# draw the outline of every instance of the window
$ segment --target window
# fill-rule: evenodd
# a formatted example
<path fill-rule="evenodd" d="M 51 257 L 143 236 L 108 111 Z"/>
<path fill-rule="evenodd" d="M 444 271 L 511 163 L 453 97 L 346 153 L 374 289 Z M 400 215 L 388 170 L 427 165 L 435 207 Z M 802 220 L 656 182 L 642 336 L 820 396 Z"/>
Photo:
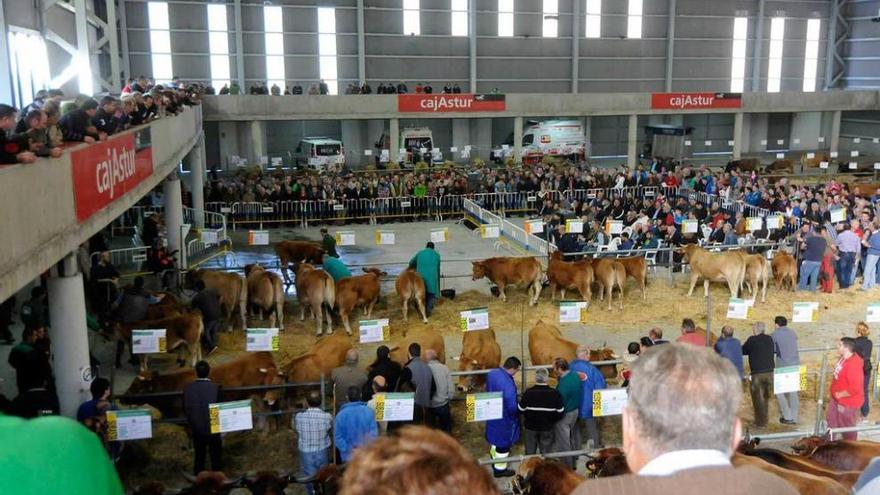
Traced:
<path fill-rule="evenodd" d="M 542 33 L 543 37 L 547 37 L 554 38 L 558 36 L 558 0 L 543 0 L 543 26 Z"/>
<path fill-rule="evenodd" d="M 735 17 L 734 22 L 732 45 L 731 86 L 729 91 L 740 93 L 744 91 L 744 85 L 747 41 L 748 25 L 748 17 Z"/>
<path fill-rule="evenodd" d="M 809 19 L 807 23 L 803 84 L 802 90 L 805 92 L 812 92 L 816 90 L 816 82 L 818 63 L 818 57 L 821 19 Z"/>
<path fill-rule="evenodd" d="M 148 15 L 150 34 L 150 45 L 153 77 L 156 83 L 169 83 L 173 78 L 173 71 L 170 38 L 170 28 L 167 2 L 148 2 Z"/>
<path fill-rule="evenodd" d="M 642 22 L 643 4 L 642 0 L 629 0 L 628 5 L 627 32 L 627 38 L 642 38 Z"/>
<path fill-rule="evenodd" d="M 337 44 L 336 43 L 336 25 L 335 8 L 329 7 L 320 7 L 318 11 L 319 55 L 319 64 L 320 78 L 328 85 L 328 94 L 338 94 Z"/>
<path fill-rule="evenodd" d="M 586 7 L 586 23 L 585 34 L 587 38 L 599 38 L 601 35 L 601 8 L 602 0 L 587 0 Z"/>
<path fill-rule="evenodd" d="M 767 92 L 779 92 L 781 85 L 782 62 L 785 22 L 785 18 L 781 17 L 773 17 L 771 23 L 771 27 L 767 83 Z"/>
<path fill-rule="evenodd" d="M 510 37 L 514 36 L 514 0 L 498 0 L 498 37 Z"/>
<path fill-rule="evenodd" d="M 227 15 L 227 8 L 225 4 L 207 4 L 209 39 L 210 65 L 212 82 L 211 83 L 217 92 L 224 86 L 230 84 L 230 69 L 228 36 Z"/>
<path fill-rule="evenodd" d="M 33 97 L 37 91 L 48 88 L 50 84 L 47 50 L 43 38 L 37 33 L 18 32 L 10 30 L 8 34 L 8 43 L 10 67 L 13 75 L 13 82 L 14 106 L 22 108 L 33 101 Z"/>
<path fill-rule="evenodd" d="M 282 8 L 279 6 L 264 6 L 264 25 L 265 37 L 266 71 L 267 86 L 271 88 L 274 84 L 283 90 L 285 83 L 284 37 L 283 32 L 283 19 Z"/>
<path fill-rule="evenodd" d="M 403 33 L 406 35 L 420 35 L 420 25 L 419 0 L 403 0 Z"/>
<path fill-rule="evenodd" d="M 468 36 L 469 32 L 468 0 L 451 0 L 451 32 L 452 36 Z"/>

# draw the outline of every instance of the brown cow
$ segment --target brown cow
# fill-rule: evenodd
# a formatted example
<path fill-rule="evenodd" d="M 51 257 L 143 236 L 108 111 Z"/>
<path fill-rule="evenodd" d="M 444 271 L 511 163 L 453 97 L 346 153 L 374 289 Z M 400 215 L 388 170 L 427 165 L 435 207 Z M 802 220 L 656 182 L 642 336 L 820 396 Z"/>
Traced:
<path fill-rule="evenodd" d="M 617 258 L 616 261 L 622 264 L 625 269 L 627 277 L 633 278 L 641 291 L 642 299 L 646 301 L 647 269 L 647 260 L 641 256 L 633 256 L 629 257 Z"/>
<path fill-rule="evenodd" d="M 258 310 L 260 319 L 264 319 L 268 312 L 270 327 L 274 327 L 277 321 L 278 327 L 283 330 L 284 290 L 281 277 L 257 264 L 250 264 L 245 266 L 245 272 L 248 288 L 248 304 L 250 308 Z"/>
<path fill-rule="evenodd" d="M 592 258 L 592 264 L 596 282 L 600 288 L 600 301 L 607 297 L 608 304 L 607 309 L 610 310 L 612 306 L 613 290 L 616 284 L 619 290 L 619 308 L 623 310 L 623 304 L 624 288 L 626 277 L 626 270 L 623 264 L 612 258 Z"/>
<path fill-rule="evenodd" d="M 589 456 L 590 460 L 586 463 L 586 467 L 592 478 L 612 477 L 632 473 L 626 461 L 626 457 L 624 453 L 620 448 L 613 447 L 599 450 L 596 454 Z"/>
<path fill-rule="evenodd" d="M 552 459 L 545 459 L 538 457 L 532 457 L 523 461 L 518 468 L 515 477 L 512 482 L 512 490 L 514 494 L 525 495 L 567 495 L 573 492 L 585 479 L 558 460 Z"/>
<path fill-rule="evenodd" d="M 320 336 L 323 332 L 323 318 L 326 311 L 327 327 L 327 333 L 332 335 L 332 316 L 330 312 L 336 302 L 336 288 L 333 278 L 323 270 L 316 269 L 310 264 L 303 263 L 294 266 L 295 278 L 295 285 L 300 307 L 300 321 L 304 320 L 305 309 L 307 305 L 311 312 L 311 316 L 316 319 L 317 325 L 316 335 Z"/>
<path fill-rule="evenodd" d="M 735 467 L 751 466 L 784 479 L 802 495 L 845 495 L 851 493 L 843 485 L 831 479 L 793 470 L 782 468 L 765 461 L 758 457 L 735 453 L 731 459 L 732 463 Z"/>
<path fill-rule="evenodd" d="M 241 328 L 247 328 L 246 316 L 247 312 L 247 284 L 245 278 L 235 273 L 198 269 L 187 272 L 187 278 L 188 286 L 192 287 L 197 280 L 202 280 L 207 288 L 214 288 L 219 294 L 219 299 L 226 313 L 225 317 L 229 323 L 231 332 L 233 324 L 232 316 L 237 307 L 239 312 Z"/>
<path fill-rule="evenodd" d="M 404 320 L 408 322 L 408 305 L 410 300 L 414 301 L 423 319 L 424 324 L 428 322 L 425 309 L 425 302 L 426 292 L 424 280 L 418 272 L 411 268 L 402 271 L 395 281 L 395 289 L 401 301 Z"/>
<path fill-rule="evenodd" d="M 760 167 L 760 160 L 757 158 L 747 158 L 743 159 L 733 160 L 727 163 L 725 167 L 725 172 L 731 172 L 738 168 L 742 172 L 759 171 Z"/>
<path fill-rule="evenodd" d="M 322 375 L 328 380 L 332 369 L 344 364 L 346 352 L 352 348 L 351 340 L 346 336 L 338 333 L 328 335 L 317 340 L 310 351 L 303 355 L 297 357 L 282 367 L 289 381 L 294 383 L 301 382 L 312 382 L 319 381 Z"/>
<path fill-rule="evenodd" d="M 555 300 L 557 288 L 561 288 L 561 297 L 565 300 L 565 293 L 567 289 L 578 289 L 582 300 L 589 301 L 592 295 L 591 291 L 591 287 L 593 280 L 593 270 L 591 260 L 585 260 L 570 262 L 565 262 L 561 252 L 557 251 L 551 254 L 547 272 L 547 276 L 550 284 L 551 296 L 551 300 Z"/>
<path fill-rule="evenodd" d="M 727 281 L 732 297 L 737 298 L 745 273 L 745 265 L 741 254 L 734 252 L 710 253 L 701 247 L 694 244 L 690 244 L 682 247 L 681 251 L 689 262 L 691 270 L 689 297 L 691 296 L 699 278 L 704 278 L 704 293 L 708 298 L 709 285 L 710 281 Z"/>
<path fill-rule="evenodd" d="M 319 243 L 312 241 L 283 240 L 275 245 L 275 251 L 279 259 L 280 268 L 286 285 L 290 285 L 290 280 L 288 274 L 288 269 L 291 264 L 307 263 L 317 265 L 322 264 L 323 260 L 323 249 Z"/>
<path fill-rule="evenodd" d="M 742 254 L 745 265 L 745 275 L 742 280 L 749 288 L 752 297 L 752 301 L 756 300 L 758 287 L 762 283 L 762 302 L 766 302 L 766 291 L 771 275 L 771 266 L 769 261 L 761 254 L 747 254 L 739 252 Z M 742 285 L 740 289 L 742 292 Z"/>
<path fill-rule="evenodd" d="M 819 153 L 814 153 L 814 157 L 809 159 L 807 154 L 802 155 L 800 162 L 803 169 L 810 168 L 818 168 L 822 162 L 827 162 L 829 163 L 833 161 L 828 153 L 821 152 L 817 152 Z"/>
<path fill-rule="evenodd" d="M 529 333 L 529 349 L 532 365 L 541 365 L 552 364 L 555 358 L 562 357 L 570 362 L 576 359 L 578 344 L 564 338 L 558 327 L 545 323 L 539 319 Z M 600 349 L 590 350 L 590 361 L 600 361 L 616 359 L 617 357 L 611 349 L 604 348 Z M 617 377 L 617 369 L 615 364 L 596 366 L 607 380 Z"/>
<path fill-rule="evenodd" d="M 348 335 L 352 335 L 349 316 L 356 307 L 362 306 L 364 310 L 364 315 L 367 319 L 371 316 L 373 307 L 380 297 L 380 288 L 379 277 L 387 274 L 375 268 L 363 268 L 364 275 L 349 277 L 339 280 L 336 284 L 336 306 L 343 324 Z"/>
<path fill-rule="evenodd" d="M 133 351 L 132 330 L 137 329 L 166 329 L 166 352 L 171 353 L 176 351 L 178 355 L 177 363 L 181 366 L 185 365 L 184 352 L 188 353 L 193 367 L 201 358 L 201 336 L 204 330 L 201 312 L 196 309 L 186 313 L 155 320 L 145 320 L 127 323 L 117 322 L 113 325 L 117 341 L 115 364 L 117 368 L 121 367 L 120 361 L 125 345 L 129 344 L 129 350 Z M 146 371 L 148 367 L 148 354 L 141 355 L 140 366 L 141 371 Z"/>
<path fill-rule="evenodd" d="M 494 330 L 490 329 L 464 332 L 462 340 L 462 351 L 458 358 L 459 364 L 459 371 L 485 370 L 497 368 L 501 361 L 501 349 L 496 340 Z M 458 391 L 470 392 L 481 388 L 485 382 L 485 375 L 463 375 L 459 377 Z"/>
<path fill-rule="evenodd" d="M 759 439 L 754 439 L 748 443 L 742 441 L 737 451 L 742 454 L 760 458 L 769 463 L 782 468 L 813 475 L 833 479 L 848 489 L 854 485 L 860 475 L 860 471 L 838 471 L 807 457 L 787 453 L 776 449 L 766 448 L 755 448 L 759 443 Z"/>
<path fill-rule="evenodd" d="M 146 320 L 154 320 L 179 315 L 186 312 L 187 308 L 172 294 L 167 292 L 159 293 L 163 298 L 157 302 L 148 306 L 146 316 Z M 159 295 L 154 293 L 153 295 Z"/>
<path fill-rule="evenodd" d="M 864 470 L 872 458 L 880 456 L 880 443 L 869 441 L 842 440 L 830 441 L 824 437 L 812 436 L 801 439 L 792 446 L 792 450 L 801 455 L 834 469 L 843 471 Z"/>
<path fill-rule="evenodd" d="M 768 174 L 774 172 L 786 172 L 790 174 L 794 174 L 794 164 L 793 160 L 787 159 L 777 159 L 769 165 L 765 167 L 764 173 Z"/>
<path fill-rule="evenodd" d="M 190 482 L 191 486 L 183 489 L 178 493 L 185 493 L 189 495 L 225 495 L 241 485 L 242 479 L 228 479 L 224 473 L 217 471 L 202 471 L 196 476 L 183 472 L 183 476 Z"/>
<path fill-rule="evenodd" d="M 498 286 L 501 299 L 506 302 L 505 286 L 510 285 L 526 285 L 529 295 L 529 303 L 532 307 L 537 303 L 542 287 L 542 281 L 543 275 L 540 263 L 533 257 L 518 258 L 514 257 L 497 257 L 479 261 L 472 262 L 472 280 L 478 280 L 485 277 Z"/>
<path fill-rule="evenodd" d="M 781 291 L 787 283 L 790 291 L 794 291 L 797 283 L 797 264 L 795 258 L 789 253 L 783 251 L 779 251 L 774 254 L 771 265 L 776 285 Z"/>
<path fill-rule="evenodd" d="M 442 335 L 435 329 L 429 327 L 413 331 L 406 335 L 404 339 L 390 349 L 390 358 L 403 366 L 408 362 L 408 348 L 411 343 L 418 343 L 421 347 L 423 354 L 425 350 L 432 349 L 436 351 L 438 356 L 439 361 L 445 363 L 445 342 Z"/>

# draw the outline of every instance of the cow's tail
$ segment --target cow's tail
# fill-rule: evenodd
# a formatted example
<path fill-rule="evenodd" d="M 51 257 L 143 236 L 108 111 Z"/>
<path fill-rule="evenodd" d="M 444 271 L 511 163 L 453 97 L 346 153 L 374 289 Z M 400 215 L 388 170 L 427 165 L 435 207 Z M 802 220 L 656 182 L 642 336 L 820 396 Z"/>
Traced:
<path fill-rule="evenodd" d="M 336 290 L 335 285 L 333 278 L 328 275 L 324 277 L 323 299 L 326 304 L 332 309 L 335 305 Z"/>
<path fill-rule="evenodd" d="M 190 343 L 190 351 L 192 366 L 194 367 L 203 358 L 202 353 L 202 336 L 204 333 L 204 322 L 202 317 L 199 317 L 196 337 L 194 343 Z"/>
<path fill-rule="evenodd" d="M 238 280 L 240 280 L 241 286 L 239 291 L 238 300 L 238 304 L 240 315 L 240 320 L 243 330 L 247 328 L 247 310 L 248 300 L 247 277 L 242 277 Z"/>
<path fill-rule="evenodd" d="M 283 280 L 277 277 L 271 278 L 274 294 L 276 318 L 279 328 L 283 330 L 284 297 Z"/>

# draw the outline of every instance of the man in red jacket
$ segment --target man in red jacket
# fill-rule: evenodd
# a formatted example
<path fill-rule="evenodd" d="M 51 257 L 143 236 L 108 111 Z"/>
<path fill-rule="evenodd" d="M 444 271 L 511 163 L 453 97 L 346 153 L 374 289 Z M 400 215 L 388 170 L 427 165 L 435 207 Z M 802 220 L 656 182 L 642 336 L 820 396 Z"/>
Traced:
<path fill-rule="evenodd" d="M 831 399 L 826 412 L 826 417 L 829 428 L 851 427 L 856 425 L 860 407 L 864 400 L 864 390 L 863 385 L 864 375 L 862 358 L 855 351 L 855 340 L 849 336 L 840 339 L 838 346 L 838 351 L 840 358 L 835 367 L 831 387 Z M 856 440 L 858 435 L 855 431 L 841 434 L 845 440 Z"/>

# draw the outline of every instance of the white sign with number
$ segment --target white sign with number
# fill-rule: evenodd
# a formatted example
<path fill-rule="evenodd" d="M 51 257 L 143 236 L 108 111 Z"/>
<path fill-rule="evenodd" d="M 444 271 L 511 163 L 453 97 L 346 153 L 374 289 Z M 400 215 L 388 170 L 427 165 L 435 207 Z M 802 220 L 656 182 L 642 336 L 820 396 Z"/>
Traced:
<path fill-rule="evenodd" d="M 223 433 L 253 429 L 253 422 L 251 402 L 250 400 L 225 402 L 209 404 L 209 415 L 211 434 Z"/>
<path fill-rule="evenodd" d="M 780 394 L 794 392 L 798 392 L 805 388 L 806 382 L 806 366 L 792 366 L 788 367 L 774 368 L 773 384 L 774 394 Z"/>
<path fill-rule="evenodd" d="M 489 329 L 489 312 L 487 307 L 483 308 L 476 308 L 469 310 L 460 312 L 460 329 L 463 331 L 471 331 Z"/>
<path fill-rule="evenodd" d="M 448 228 L 440 228 L 438 229 L 432 229 L 430 232 L 430 238 L 431 242 L 438 243 L 443 243 L 448 241 L 449 237 L 449 232 Z"/>
<path fill-rule="evenodd" d="M 364 155 L 367 156 L 372 156 L 373 151 L 370 149 L 365 149 L 364 151 Z"/>
<path fill-rule="evenodd" d="M 580 219 L 566 219 L 565 232 L 568 233 L 583 233 L 583 221 Z"/>
<path fill-rule="evenodd" d="M 489 392 L 485 393 L 469 394 L 466 397 L 466 417 L 468 422 L 475 422 L 499 419 L 503 418 L 503 397 L 502 392 Z"/>
<path fill-rule="evenodd" d="M 588 303 L 587 301 L 561 301 L 559 305 L 559 323 L 586 323 Z"/>
<path fill-rule="evenodd" d="M 335 233 L 335 237 L 337 245 L 342 246 L 354 246 L 356 243 L 356 235 L 354 231 L 339 231 Z"/>
<path fill-rule="evenodd" d="M 106 415 L 109 441 L 120 441 L 144 439 L 152 437 L 152 418 L 148 410 L 141 409 L 132 409 L 128 410 L 107 410 Z"/>
<path fill-rule="evenodd" d="M 698 220 L 682 220 L 682 233 L 686 234 L 691 233 L 698 233 Z"/>
<path fill-rule="evenodd" d="M 783 153 L 776 153 L 776 155 L 775 155 L 777 159 L 783 159 L 785 158 L 785 154 Z"/>
<path fill-rule="evenodd" d="M 611 388 L 609 389 L 602 389 L 594 390 L 592 399 L 593 411 L 593 416 L 596 417 L 616 415 L 622 414 L 623 408 L 627 405 L 628 399 L 627 388 Z"/>
<path fill-rule="evenodd" d="M 250 352 L 269 351 L 280 351 L 279 328 L 248 328 L 246 332 L 246 350 Z"/>
<path fill-rule="evenodd" d="M 376 320 L 363 320 L 359 321 L 359 329 L 360 343 L 367 343 L 386 342 L 390 340 L 390 325 L 388 319 L 380 319 Z"/>
<path fill-rule="evenodd" d="M 623 231 L 623 222 L 619 220 L 606 220 L 606 233 L 613 235 L 620 235 Z"/>
<path fill-rule="evenodd" d="M 534 234 L 543 232 L 544 228 L 544 224 L 543 220 L 527 220 L 524 225 L 525 227 L 525 231 L 530 234 Z"/>
<path fill-rule="evenodd" d="M 166 352 L 166 329 L 137 329 L 132 331 L 132 353 L 137 354 L 161 353 Z"/>
<path fill-rule="evenodd" d="M 866 317 L 865 321 L 869 323 L 872 322 L 880 322 L 880 303 L 868 303 L 866 313 Z"/>
<path fill-rule="evenodd" d="M 819 165 L 820 167 L 820 169 L 827 169 L 829 166 L 829 162 L 827 161 L 820 161 Z"/>
<path fill-rule="evenodd" d="M 858 168 L 858 163 L 853 161 L 851 161 L 850 163 L 849 161 L 848 168 L 851 170 L 857 170 Z"/>
<path fill-rule="evenodd" d="M 712 141 L 710 140 L 706 140 L 705 142 L 704 140 L 704 145 L 707 146 L 712 146 Z"/>
<path fill-rule="evenodd" d="M 836 223 L 845 221 L 847 212 L 846 208 L 837 208 L 829 210 L 829 214 L 831 223 Z"/>
<path fill-rule="evenodd" d="M 265 230 L 250 230 L 248 234 L 248 245 L 254 246 L 255 245 L 269 245 L 269 231 Z"/>
<path fill-rule="evenodd" d="M 375 401 L 375 417 L 376 421 L 411 421 L 414 416 L 414 393 L 383 393 L 374 395 Z"/>
<path fill-rule="evenodd" d="M 836 151 L 831 151 L 830 153 L 830 157 L 833 158 L 837 158 L 838 156 L 838 152 Z"/>
<path fill-rule="evenodd" d="M 768 230 L 781 229 L 784 221 L 782 215 L 774 215 L 766 217 L 766 225 Z"/>
<path fill-rule="evenodd" d="M 795 302 L 793 305 L 793 313 L 792 322 L 799 323 L 808 323 L 818 321 L 818 314 L 819 302 Z"/>
<path fill-rule="evenodd" d="M 685 146 L 691 146 L 692 144 L 691 140 L 685 140 L 684 143 Z"/>
<path fill-rule="evenodd" d="M 759 217 L 749 217 L 746 222 L 747 230 L 751 232 L 757 231 L 762 229 L 763 225 L 763 218 Z"/>
<path fill-rule="evenodd" d="M 749 318 L 754 301 L 735 298 L 730 298 L 728 307 L 727 316 L 728 319 L 747 319 Z"/>
<path fill-rule="evenodd" d="M 480 226 L 481 237 L 485 239 L 494 238 L 500 237 L 500 225 L 496 224 L 486 224 Z"/>
<path fill-rule="evenodd" d="M 811 152 L 807 152 L 809 153 L 806 153 L 806 158 L 809 159 L 814 159 L 815 157 L 815 153 Z"/>
<path fill-rule="evenodd" d="M 375 243 L 378 245 L 395 245 L 396 236 L 394 231 L 379 231 L 377 230 L 375 234 Z"/>

